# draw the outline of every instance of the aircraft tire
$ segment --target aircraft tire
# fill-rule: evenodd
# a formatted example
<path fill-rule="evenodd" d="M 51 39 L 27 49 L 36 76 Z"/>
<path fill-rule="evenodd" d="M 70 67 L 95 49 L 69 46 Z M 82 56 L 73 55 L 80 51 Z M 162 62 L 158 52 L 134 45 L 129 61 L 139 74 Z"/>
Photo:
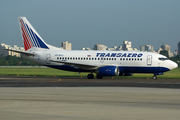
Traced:
<path fill-rule="evenodd" d="M 99 74 L 97 74 L 96 77 L 98 79 L 102 79 L 103 77 L 104 76 L 99 76 Z"/>
<path fill-rule="evenodd" d="M 153 80 L 156 80 L 158 78 L 155 76 L 153 76 Z"/>
<path fill-rule="evenodd" d="M 92 74 L 88 74 L 87 77 L 89 79 L 94 79 L 94 75 Z"/>

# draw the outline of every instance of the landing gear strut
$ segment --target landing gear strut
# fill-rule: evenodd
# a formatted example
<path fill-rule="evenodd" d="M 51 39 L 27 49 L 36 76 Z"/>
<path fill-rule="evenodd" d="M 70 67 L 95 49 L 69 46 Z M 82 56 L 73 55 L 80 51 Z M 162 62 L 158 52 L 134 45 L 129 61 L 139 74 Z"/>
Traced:
<path fill-rule="evenodd" d="M 94 79 L 94 74 L 88 74 L 87 77 L 89 79 Z"/>
<path fill-rule="evenodd" d="M 157 78 L 154 74 L 153 79 L 154 80 L 158 79 Z"/>

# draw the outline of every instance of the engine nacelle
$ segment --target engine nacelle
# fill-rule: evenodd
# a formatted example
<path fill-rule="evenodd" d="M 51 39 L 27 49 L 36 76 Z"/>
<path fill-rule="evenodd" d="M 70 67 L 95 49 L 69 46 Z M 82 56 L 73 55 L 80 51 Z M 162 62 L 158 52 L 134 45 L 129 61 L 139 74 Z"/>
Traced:
<path fill-rule="evenodd" d="M 99 70 L 95 72 L 98 74 L 100 75 L 98 76 L 118 76 L 119 74 L 119 68 L 116 66 L 103 66 L 105 67 L 101 67 L 98 69 Z"/>

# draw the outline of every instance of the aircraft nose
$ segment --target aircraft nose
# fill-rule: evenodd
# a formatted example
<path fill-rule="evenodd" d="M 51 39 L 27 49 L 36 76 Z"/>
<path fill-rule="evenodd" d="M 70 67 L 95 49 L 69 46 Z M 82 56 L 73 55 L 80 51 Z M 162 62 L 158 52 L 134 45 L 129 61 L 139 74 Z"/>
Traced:
<path fill-rule="evenodd" d="M 171 68 L 169 69 L 174 69 L 178 67 L 178 64 L 172 61 L 171 66 Z"/>

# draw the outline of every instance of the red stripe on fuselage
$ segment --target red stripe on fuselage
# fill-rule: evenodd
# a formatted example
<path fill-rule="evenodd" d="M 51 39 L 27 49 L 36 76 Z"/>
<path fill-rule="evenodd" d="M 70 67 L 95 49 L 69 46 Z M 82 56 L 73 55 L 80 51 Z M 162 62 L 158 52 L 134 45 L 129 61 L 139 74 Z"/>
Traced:
<path fill-rule="evenodd" d="M 25 51 L 29 49 L 27 48 L 29 48 L 27 44 L 27 40 L 25 39 L 27 39 L 23 29 L 21 25 L 22 32 L 23 40 Z"/>
<path fill-rule="evenodd" d="M 29 50 L 32 46 L 33 48 L 33 46 L 30 40 L 29 36 L 25 27 L 22 21 L 20 22 L 22 22 L 22 26 L 24 31 L 24 35 L 26 36 L 26 42 Z"/>
<path fill-rule="evenodd" d="M 25 27 L 24 29 L 23 24 L 21 20 L 20 19 L 22 32 L 23 34 L 22 33 L 24 40 L 25 41 L 23 41 L 25 46 L 25 50 L 28 50 L 30 48 L 28 44 L 27 36 L 25 32 Z"/>
<path fill-rule="evenodd" d="M 26 40 L 26 46 L 27 50 L 31 48 L 32 47 L 33 47 L 32 43 L 26 30 L 24 24 L 23 26 L 22 20 L 20 20 L 22 27 L 23 32 L 25 37 L 26 35 L 25 39 L 26 37 L 25 42 Z"/>
<path fill-rule="evenodd" d="M 22 34 L 23 40 L 25 51 L 28 50 L 28 47 L 25 39 L 27 38 L 25 37 L 24 32 Z"/>

